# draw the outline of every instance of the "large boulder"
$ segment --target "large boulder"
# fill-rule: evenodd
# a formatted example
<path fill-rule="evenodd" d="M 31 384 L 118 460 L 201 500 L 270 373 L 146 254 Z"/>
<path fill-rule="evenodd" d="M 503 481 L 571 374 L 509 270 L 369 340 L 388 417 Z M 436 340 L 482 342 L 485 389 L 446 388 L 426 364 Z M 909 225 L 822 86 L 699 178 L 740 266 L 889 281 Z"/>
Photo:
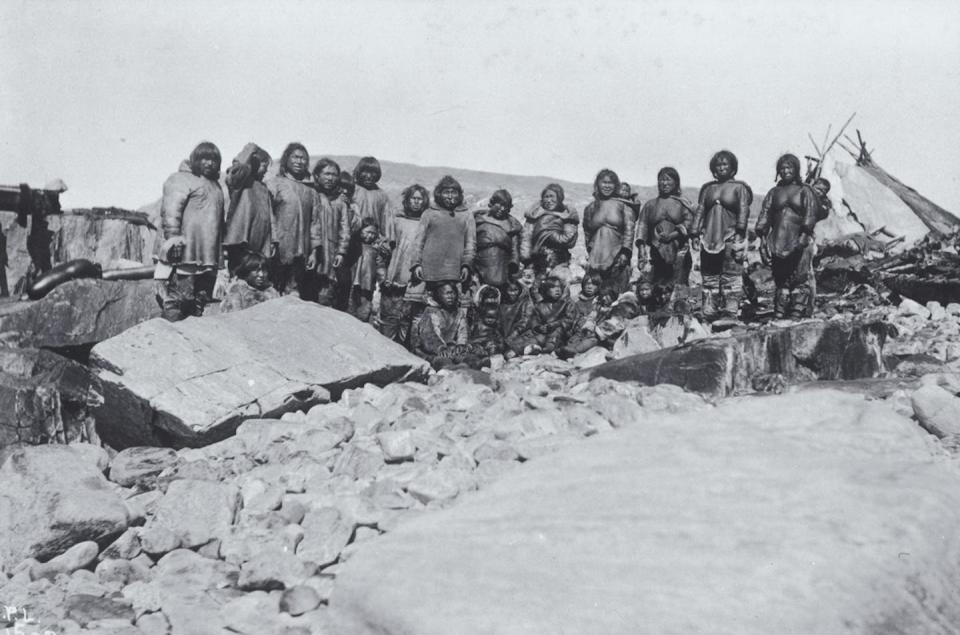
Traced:
<path fill-rule="evenodd" d="M 729 336 L 699 340 L 683 345 L 631 356 L 592 367 L 584 373 L 586 377 L 603 377 L 624 381 L 635 381 L 645 385 L 674 384 L 691 391 L 716 396 L 726 396 L 750 391 L 754 376 L 777 373 L 792 381 L 854 379 L 879 376 L 883 371 L 882 348 L 886 338 L 887 326 L 881 322 L 854 322 L 810 320 L 789 326 L 772 326 L 738 330 Z"/>
<path fill-rule="evenodd" d="M 11 567 L 27 557 L 47 560 L 63 553 L 72 546 L 85 541 L 104 541 L 123 532 L 128 525 L 128 513 L 123 501 L 102 475 L 108 459 L 101 448 L 85 444 L 70 445 L 48 445 L 32 447 L 11 447 L 0 451 L 0 570 Z"/>
<path fill-rule="evenodd" d="M 0 305 L 0 344 L 21 347 L 38 347 L 70 350 L 79 347 L 86 348 L 119 334 L 137 324 L 158 316 L 160 312 L 155 297 L 155 286 L 153 280 L 113 281 L 94 279 L 80 279 L 67 282 L 59 286 L 42 299 Z"/>
<path fill-rule="evenodd" d="M 331 394 L 367 383 L 382 385 L 398 380 L 425 378 L 429 366 L 422 360 L 345 313 L 287 296 L 238 312 L 171 323 L 160 319 L 148 321 L 92 348 L 90 363 L 103 382 L 105 402 L 97 415 L 98 430 L 104 441 L 117 448 L 139 445 L 203 445 L 231 434 L 244 419 L 278 416 L 328 400 Z"/>
<path fill-rule="evenodd" d="M 98 439 L 95 428 L 94 410 L 102 401 L 100 382 L 87 368 L 73 361 L 46 350 L 0 348 L 0 448 L 11 444 L 66 443 L 85 442 L 96 443 Z"/>
<path fill-rule="evenodd" d="M 883 403 L 827 389 L 810 394 L 735 398 L 710 411 L 661 416 L 528 461 L 450 509 L 409 520 L 357 551 L 339 567 L 330 606 L 339 624 L 336 632 L 429 634 L 438 633 L 714 633 L 718 634 L 819 633 L 955 633 L 960 620 L 960 570 L 954 565 L 960 548 L 960 470 L 938 442 Z"/>

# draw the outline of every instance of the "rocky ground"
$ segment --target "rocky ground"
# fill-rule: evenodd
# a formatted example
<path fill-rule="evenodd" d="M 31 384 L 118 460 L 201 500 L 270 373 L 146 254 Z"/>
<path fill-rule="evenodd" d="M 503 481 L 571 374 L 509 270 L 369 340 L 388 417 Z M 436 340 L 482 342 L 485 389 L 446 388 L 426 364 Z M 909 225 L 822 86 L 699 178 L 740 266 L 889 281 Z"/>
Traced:
<path fill-rule="evenodd" d="M 0 556 L 4 565 L 0 603 L 16 609 L 5 625 L 58 633 L 334 633 L 328 606 L 340 571 L 353 555 L 410 520 L 443 509 L 543 455 L 669 413 L 701 411 L 706 419 L 715 405 L 672 385 L 649 387 L 601 378 L 589 380 L 573 365 L 549 357 L 515 359 L 491 371 L 443 371 L 425 383 L 398 383 L 347 390 L 339 401 L 284 415 L 281 420 L 250 420 L 241 425 L 235 436 L 200 449 L 134 447 L 115 453 L 87 444 L 8 448 L 0 456 L 0 523 Z M 951 445 L 960 431 L 960 385 L 950 373 L 923 377 L 917 386 L 886 393 L 890 403 Z M 925 346 L 938 359 L 948 359 L 955 353 L 957 314 L 913 309 L 893 314 L 892 321 L 904 332 L 947 338 L 945 347 Z"/>

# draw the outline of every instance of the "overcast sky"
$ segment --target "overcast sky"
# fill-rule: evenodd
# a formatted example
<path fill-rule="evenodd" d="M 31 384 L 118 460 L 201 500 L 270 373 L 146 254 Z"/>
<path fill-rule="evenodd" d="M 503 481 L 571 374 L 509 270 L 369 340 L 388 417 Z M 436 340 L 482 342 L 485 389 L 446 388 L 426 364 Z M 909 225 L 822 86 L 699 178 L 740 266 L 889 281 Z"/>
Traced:
<path fill-rule="evenodd" d="M 159 198 L 162 183 L 199 140 L 211 140 L 219 146 L 227 163 L 251 139 L 278 156 L 288 141 L 301 140 L 313 154 L 372 154 L 390 160 L 591 181 L 598 168 L 612 167 L 627 181 L 652 184 L 659 166 L 675 165 L 685 185 L 697 186 L 709 178 L 707 163 L 711 153 L 726 146 L 740 157 L 740 176 L 762 194 L 773 184 L 775 158 L 782 152 L 811 153 L 808 131 L 820 142 L 830 122 L 836 128 L 853 112 L 879 164 L 948 209 L 960 214 L 960 3 L 948 0 L 809 2 L 759 0 L 671 2 L 456 1 L 222 2 L 33 2 L 0 1 L 0 183 L 40 185 L 59 176 L 70 186 L 63 205 L 138 207 Z"/>

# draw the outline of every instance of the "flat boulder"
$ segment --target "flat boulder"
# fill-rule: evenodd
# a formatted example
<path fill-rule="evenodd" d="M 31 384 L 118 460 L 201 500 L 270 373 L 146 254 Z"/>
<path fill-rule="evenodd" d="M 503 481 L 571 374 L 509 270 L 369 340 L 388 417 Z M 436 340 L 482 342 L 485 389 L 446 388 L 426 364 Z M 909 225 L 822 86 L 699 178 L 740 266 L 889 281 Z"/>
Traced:
<path fill-rule="evenodd" d="M 790 381 L 857 379 L 880 376 L 883 372 L 882 352 L 888 326 L 881 322 L 856 322 L 809 320 L 792 325 L 737 329 L 729 336 L 704 339 L 660 350 L 626 357 L 593 367 L 585 372 L 585 378 L 602 377 L 624 381 L 635 381 L 648 386 L 667 383 L 680 386 L 689 391 L 719 397 L 752 391 L 752 379 L 757 375 L 780 374 Z"/>
<path fill-rule="evenodd" d="M 228 436 L 246 419 L 276 417 L 329 400 L 331 394 L 368 383 L 383 385 L 400 380 L 425 378 L 429 364 L 346 313 L 286 296 L 241 311 L 172 323 L 161 319 L 148 321 L 94 347 L 89 361 L 103 383 L 105 403 L 97 413 L 98 429 L 103 440 L 115 448 L 161 444 L 191 446 L 204 445 Z"/>
<path fill-rule="evenodd" d="M 62 349 L 88 348 L 97 343 L 115 336 L 140 323 L 161 315 L 155 296 L 155 286 L 153 280 L 119 280 L 79 279 L 63 283 L 43 298 L 35 301 L 24 301 L 0 306 L 0 344 L 8 346 Z"/>
<path fill-rule="evenodd" d="M 828 389 L 808 394 L 734 398 L 710 411 L 665 414 L 528 461 L 446 510 L 411 519 L 357 551 L 339 567 L 330 605 L 339 632 L 357 634 L 512 633 L 706 633 L 747 635 L 777 633 L 952 633 L 960 621 L 960 570 L 954 565 L 960 545 L 960 470 L 939 443 L 886 404 Z"/>
<path fill-rule="evenodd" d="M 45 561 L 64 553 L 71 547 L 86 541 L 102 542 L 123 532 L 128 525 L 128 513 L 123 501 L 103 475 L 107 457 L 102 449 L 86 444 L 71 445 L 46 445 L 31 447 L 11 447 L 0 451 L 0 569 L 9 568 L 26 558 L 34 558 Z"/>

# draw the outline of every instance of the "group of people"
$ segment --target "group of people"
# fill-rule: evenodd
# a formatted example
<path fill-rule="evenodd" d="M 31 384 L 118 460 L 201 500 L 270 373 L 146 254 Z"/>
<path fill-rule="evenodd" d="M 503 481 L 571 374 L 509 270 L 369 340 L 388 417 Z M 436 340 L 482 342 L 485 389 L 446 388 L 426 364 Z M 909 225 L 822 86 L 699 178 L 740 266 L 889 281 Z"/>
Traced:
<path fill-rule="evenodd" d="M 665 305 L 679 311 L 688 310 L 691 249 L 700 253 L 702 317 L 707 321 L 739 315 L 743 298 L 743 275 L 753 190 L 737 178 L 737 158 L 726 149 L 715 154 L 709 164 L 713 179 L 702 187 L 696 204 L 682 196 L 679 172 L 667 166 L 657 176 L 658 196 L 642 204 L 612 169 L 601 170 L 594 179 L 593 198 L 581 214 L 565 200 L 564 188 L 552 182 L 542 190 L 539 202 L 516 219 L 510 192 L 497 189 L 480 210 L 467 209 L 461 184 L 451 176 L 442 177 L 431 192 L 418 183 L 406 187 L 396 208 L 379 185 L 382 167 L 374 157 L 363 157 L 350 173 L 328 158 L 320 158 L 311 170 L 308 150 L 300 143 L 290 143 L 280 157 L 275 176 L 266 177 L 272 158 L 262 147 L 248 143 L 227 169 L 223 188 L 220 183 L 221 156 L 215 144 L 203 142 L 164 184 L 156 259 L 157 297 L 165 318 L 175 320 L 201 313 L 224 262 L 231 279 L 221 303 L 222 311 L 237 310 L 282 294 L 297 293 L 301 298 L 346 311 L 440 367 L 454 364 L 483 365 L 490 356 L 554 352 L 564 358 L 610 342 L 616 329 L 610 324 Z M 764 262 L 770 266 L 776 286 L 774 313 L 778 318 L 810 316 L 813 305 L 813 228 L 829 212 L 828 181 L 819 178 L 805 184 L 797 157 L 787 154 L 777 161 L 777 183 L 766 196 L 754 228 Z M 584 276 L 575 281 L 569 262 L 582 227 L 587 256 Z M 634 250 L 640 279 L 631 287 Z"/>

